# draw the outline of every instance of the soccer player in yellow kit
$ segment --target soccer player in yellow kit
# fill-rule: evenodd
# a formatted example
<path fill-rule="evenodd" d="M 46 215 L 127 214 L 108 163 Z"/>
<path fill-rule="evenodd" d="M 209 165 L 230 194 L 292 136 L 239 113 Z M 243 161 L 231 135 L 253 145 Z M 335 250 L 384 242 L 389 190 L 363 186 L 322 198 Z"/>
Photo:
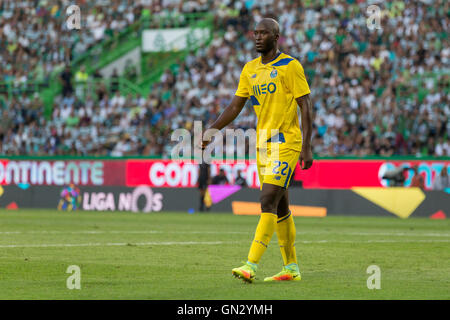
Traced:
<path fill-rule="evenodd" d="M 277 43 L 280 35 L 278 22 L 269 18 L 264 18 L 257 25 L 254 31 L 255 47 L 261 56 L 247 63 L 242 70 L 238 88 L 232 101 L 210 128 L 221 130 L 238 116 L 249 98 L 252 103 L 258 119 L 257 128 L 257 165 L 261 188 L 261 215 L 249 253 L 247 262 L 242 266 L 231 271 L 234 276 L 250 283 L 254 281 L 258 264 L 276 230 L 284 265 L 282 271 L 274 276 L 265 278 L 264 281 L 296 281 L 301 279 L 295 248 L 296 231 L 292 215 L 289 209 L 288 192 L 289 182 L 299 159 L 302 169 L 309 169 L 312 165 L 311 137 L 312 131 L 312 104 L 309 96 L 310 90 L 304 74 L 303 68 L 299 61 L 279 51 Z M 303 136 L 299 125 L 297 109 L 300 105 Z M 209 141 L 203 141 L 201 148 L 205 148 Z"/>

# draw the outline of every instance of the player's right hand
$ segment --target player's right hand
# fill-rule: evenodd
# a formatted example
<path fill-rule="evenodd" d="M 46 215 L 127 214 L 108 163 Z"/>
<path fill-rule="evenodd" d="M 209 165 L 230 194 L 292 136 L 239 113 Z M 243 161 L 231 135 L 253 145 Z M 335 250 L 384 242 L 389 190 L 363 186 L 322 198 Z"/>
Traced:
<path fill-rule="evenodd" d="M 300 156 L 300 165 L 302 170 L 306 170 L 310 168 L 312 166 L 313 162 L 313 157 L 311 147 L 309 147 L 303 146 Z"/>

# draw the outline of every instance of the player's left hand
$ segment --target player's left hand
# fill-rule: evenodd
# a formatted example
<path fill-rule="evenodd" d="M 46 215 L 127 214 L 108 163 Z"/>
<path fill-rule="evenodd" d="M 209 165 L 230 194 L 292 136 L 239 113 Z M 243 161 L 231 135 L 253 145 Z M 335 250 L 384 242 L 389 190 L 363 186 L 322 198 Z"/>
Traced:
<path fill-rule="evenodd" d="M 303 147 L 300 156 L 300 168 L 301 166 L 302 170 L 306 170 L 310 168 L 312 166 L 313 162 L 313 158 L 312 154 L 311 147 Z"/>

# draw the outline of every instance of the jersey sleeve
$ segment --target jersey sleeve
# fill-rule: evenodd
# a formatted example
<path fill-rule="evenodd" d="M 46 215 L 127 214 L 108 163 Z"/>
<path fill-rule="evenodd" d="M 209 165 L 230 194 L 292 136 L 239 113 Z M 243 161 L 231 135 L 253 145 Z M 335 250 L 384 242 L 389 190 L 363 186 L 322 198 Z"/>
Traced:
<path fill-rule="evenodd" d="M 246 98 L 250 96 L 249 91 L 250 93 L 250 85 L 248 80 L 247 71 L 247 65 L 245 65 L 241 73 L 239 83 L 238 88 L 235 94 L 237 96 L 244 97 Z"/>
<path fill-rule="evenodd" d="M 286 85 L 295 98 L 303 96 L 311 92 L 305 76 L 303 67 L 298 60 L 294 59 L 291 63 L 289 63 L 285 77 L 286 81 Z"/>

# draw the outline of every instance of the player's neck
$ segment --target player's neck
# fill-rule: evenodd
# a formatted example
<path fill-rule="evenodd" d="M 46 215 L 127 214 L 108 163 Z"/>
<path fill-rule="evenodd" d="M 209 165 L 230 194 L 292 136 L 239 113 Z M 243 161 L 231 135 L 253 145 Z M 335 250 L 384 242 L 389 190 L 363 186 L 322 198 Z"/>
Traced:
<path fill-rule="evenodd" d="M 279 53 L 280 53 L 277 47 L 276 47 L 271 50 L 265 53 L 261 53 L 261 63 L 265 64 L 268 63 L 276 58 Z"/>

